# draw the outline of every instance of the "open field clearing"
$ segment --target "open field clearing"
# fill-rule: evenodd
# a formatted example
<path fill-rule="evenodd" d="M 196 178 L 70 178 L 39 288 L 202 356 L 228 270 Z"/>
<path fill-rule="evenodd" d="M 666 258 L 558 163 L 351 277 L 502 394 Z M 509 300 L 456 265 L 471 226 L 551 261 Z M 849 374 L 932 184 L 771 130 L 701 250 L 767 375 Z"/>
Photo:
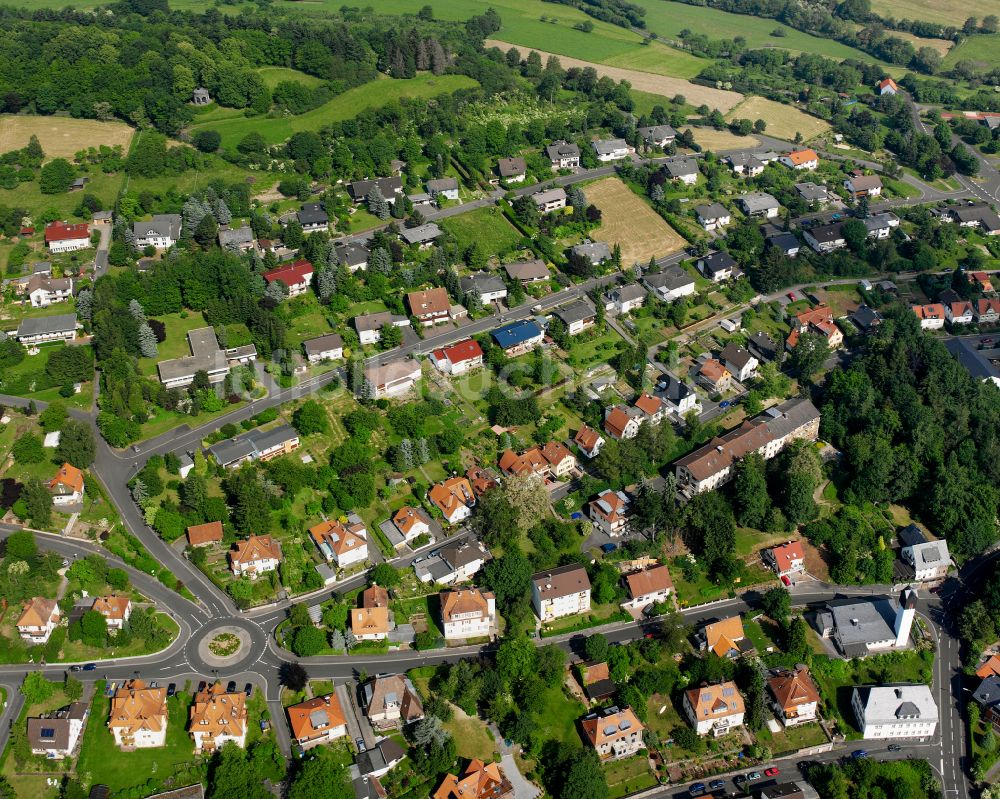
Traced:
<path fill-rule="evenodd" d="M 830 125 L 824 121 L 791 106 L 757 96 L 749 96 L 726 115 L 727 122 L 737 118 L 754 120 L 763 119 L 766 123 L 765 133 L 778 138 L 793 140 L 796 133 L 801 133 L 803 141 L 807 141 L 830 130 Z M 696 134 L 696 140 L 700 140 L 701 132 Z"/>
<path fill-rule="evenodd" d="M 695 141 L 705 150 L 720 151 L 755 147 L 760 144 L 760 140 L 754 136 L 738 136 L 726 130 L 719 131 L 711 128 L 699 128 L 693 128 Z"/>
<path fill-rule="evenodd" d="M 684 51 L 658 43 L 643 46 L 624 54 L 605 59 L 603 63 L 609 66 L 616 66 L 673 77 L 692 78 L 698 75 L 705 67 L 705 60 Z"/>
<path fill-rule="evenodd" d="M 563 67 L 593 67 L 600 76 L 607 76 L 615 80 L 628 80 L 634 89 L 671 98 L 678 94 L 683 95 L 688 103 L 697 106 L 704 103 L 725 113 L 743 99 L 743 95 L 737 92 L 717 89 L 698 85 L 685 80 L 632 69 L 621 68 L 559 55 L 545 51 L 537 50 L 544 61 L 551 55 L 557 55 Z M 488 39 L 487 46 L 510 47 L 502 42 Z"/>
<path fill-rule="evenodd" d="M 969 37 L 951 51 L 943 63 L 945 68 L 950 67 L 959 61 L 964 60 L 972 61 L 978 66 L 985 68 L 1000 66 L 1000 33 L 991 35 L 978 35 Z M 994 10 L 1000 11 L 1000 7 Z"/>
<path fill-rule="evenodd" d="M 349 90 L 317 108 L 303 114 L 278 117 L 245 117 L 242 110 L 215 108 L 198 117 L 199 121 L 190 128 L 192 132 L 204 129 L 216 130 L 222 135 L 222 147 L 233 147 L 249 132 L 259 132 L 268 144 L 276 144 L 284 141 L 298 131 L 314 131 L 332 122 L 348 119 L 369 108 L 379 107 L 404 97 L 415 98 L 427 98 L 478 85 L 473 79 L 462 75 L 440 75 L 422 74 L 415 78 L 398 80 L 386 78 L 368 83 Z"/>
<path fill-rule="evenodd" d="M 611 246 L 619 244 L 622 250 L 622 266 L 629 267 L 635 263 L 646 264 L 652 256 L 658 258 L 680 250 L 686 245 L 685 240 L 675 231 L 645 202 L 633 192 L 619 178 L 609 177 L 584 186 L 584 190 L 587 201 L 597 206 L 602 211 L 602 225 L 590 234 L 592 239 L 606 242 Z"/>
<path fill-rule="evenodd" d="M 939 53 L 943 57 L 947 56 L 954 45 L 951 40 L 932 38 L 926 38 L 918 36 L 905 32 L 895 30 L 890 32 L 893 37 L 902 39 L 911 43 L 916 50 L 922 47 L 930 47 Z"/>
<path fill-rule="evenodd" d="M 321 79 L 292 68 L 272 66 L 266 66 L 256 70 L 264 82 L 268 87 L 273 89 L 277 84 L 283 81 L 294 81 L 311 88 L 325 82 Z"/>
<path fill-rule="evenodd" d="M 91 120 L 52 116 L 24 115 L 1 115 L 0 120 L 0 152 L 6 152 L 27 146 L 31 134 L 37 136 L 47 159 L 58 157 L 72 157 L 77 151 L 91 147 L 121 145 L 126 152 L 135 129 L 121 122 Z"/>
<path fill-rule="evenodd" d="M 960 3 L 948 3 L 941 0 L 871 0 L 872 12 L 888 17 L 899 19 L 916 19 L 961 27 L 968 17 L 976 15 L 979 19 L 990 14 L 996 14 L 998 10 L 996 0 L 970 0 Z"/>

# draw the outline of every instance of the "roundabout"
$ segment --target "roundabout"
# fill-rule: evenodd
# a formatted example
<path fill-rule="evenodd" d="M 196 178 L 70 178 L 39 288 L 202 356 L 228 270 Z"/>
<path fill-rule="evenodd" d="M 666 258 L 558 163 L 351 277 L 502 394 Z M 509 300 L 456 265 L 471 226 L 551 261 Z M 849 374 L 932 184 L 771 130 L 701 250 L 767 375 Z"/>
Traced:
<path fill-rule="evenodd" d="M 238 672 L 244 670 L 259 658 L 267 649 L 265 634 L 261 628 L 246 619 L 233 617 L 218 620 L 214 623 L 206 626 L 189 642 L 185 649 L 185 654 L 188 664 L 196 671 L 207 672 Z"/>

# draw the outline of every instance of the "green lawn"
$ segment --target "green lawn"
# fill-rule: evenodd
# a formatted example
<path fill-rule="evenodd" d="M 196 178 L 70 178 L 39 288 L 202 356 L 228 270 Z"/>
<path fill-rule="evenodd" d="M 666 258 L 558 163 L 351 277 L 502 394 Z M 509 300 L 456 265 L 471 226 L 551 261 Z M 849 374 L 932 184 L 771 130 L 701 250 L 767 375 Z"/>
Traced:
<path fill-rule="evenodd" d="M 352 118 L 364 109 L 382 106 L 403 97 L 427 98 L 478 85 L 473 79 L 462 75 L 442 75 L 422 74 L 414 78 L 398 80 L 389 78 L 374 81 L 347 91 L 319 107 L 303 114 L 286 117 L 246 117 L 243 112 L 233 109 L 218 109 L 201 116 L 200 121 L 191 128 L 191 132 L 206 129 L 216 130 L 222 135 L 222 147 L 232 148 L 249 132 L 259 132 L 268 144 L 279 144 L 298 131 L 314 131 L 333 122 Z"/>
<path fill-rule="evenodd" d="M 472 759 L 479 758 L 485 762 L 489 762 L 498 759 L 497 747 L 491 732 L 480 718 L 469 716 L 459 708 L 453 706 L 454 715 L 450 721 L 444 724 L 444 728 L 451 734 L 455 741 L 459 757 Z"/>
<path fill-rule="evenodd" d="M 957 47 L 953 48 L 943 62 L 942 67 L 949 68 L 960 61 L 965 60 L 972 61 L 983 67 L 995 67 L 1000 66 L 1000 34 L 991 34 L 987 35 L 976 35 L 965 38 Z"/>
<path fill-rule="evenodd" d="M 657 784 L 657 780 L 649 768 L 647 757 L 634 756 L 629 758 L 604 764 L 603 768 L 609 788 L 608 799 L 615 799 L 653 787 Z"/>
<path fill-rule="evenodd" d="M 322 79 L 305 73 L 295 69 L 284 67 L 268 66 L 257 69 L 257 72 L 268 87 L 272 89 L 280 82 L 285 81 L 294 81 L 309 87 L 313 87 L 325 83 Z"/>
<path fill-rule="evenodd" d="M 698 75 L 706 67 L 706 60 L 682 50 L 657 43 L 647 46 L 642 46 L 623 54 L 604 59 L 603 64 L 664 75 L 689 79 Z"/>
<path fill-rule="evenodd" d="M 0 382 L 0 392 L 48 402 L 56 400 L 64 401 L 68 406 L 89 408 L 92 403 L 93 382 L 84 382 L 82 392 L 69 398 L 62 398 L 59 394 L 60 387 L 44 372 L 51 354 L 67 345 L 60 343 L 53 343 L 40 346 L 38 355 L 27 355 L 21 363 L 4 371 L 3 378 Z"/>
<path fill-rule="evenodd" d="M 593 330 L 572 338 L 572 345 L 568 354 L 568 363 L 576 369 L 586 369 L 609 361 L 625 343 L 621 336 L 609 325 L 603 333 L 597 334 Z"/>
<path fill-rule="evenodd" d="M 252 191 L 258 193 L 265 190 L 278 181 L 278 174 L 261 171 L 252 172 L 226 162 L 221 157 L 213 159 L 211 168 L 197 170 L 189 170 L 178 175 L 168 175 L 152 178 L 145 178 L 136 176 L 130 177 L 127 188 L 130 192 L 137 193 L 149 191 L 157 195 L 162 195 L 172 192 L 178 195 L 185 196 L 205 187 L 211 182 L 220 181 L 227 183 L 245 182 L 252 184 Z"/>
<path fill-rule="evenodd" d="M 495 207 L 486 207 L 442 220 L 440 225 L 455 237 L 458 245 L 459 253 L 463 252 L 474 243 L 478 242 L 488 256 L 503 254 L 513 249 L 523 239 L 520 234 Z"/>
<path fill-rule="evenodd" d="M 151 778 L 158 783 L 178 770 L 183 770 L 193 759 L 193 742 L 186 729 L 191 696 L 183 691 L 168 699 L 168 722 L 165 747 L 123 752 L 115 745 L 114 738 L 106 724 L 111 702 L 102 692 L 93 699 L 90 716 L 84 735 L 77 767 L 77 775 L 86 775 L 90 784 L 104 783 L 114 792 L 144 785 Z M 105 683 L 98 681 L 98 690 L 102 690 Z"/>
<path fill-rule="evenodd" d="M 39 182 L 35 181 L 22 183 L 13 190 L 0 189 L 0 205 L 25 208 L 31 216 L 37 216 L 42 210 L 54 209 L 61 218 L 71 219 L 73 211 L 79 206 L 82 196 L 82 192 L 43 195 L 39 189 Z M 95 168 L 94 172 L 86 173 L 90 179 L 84 191 L 99 198 L 105 208 L 112 208 L 124 179 L 124 173 L 106 174 Z"/>
<path fill-rule="evenodd" d="M 157 376 L 157 364 L 162 361 L 183 357 L 191 355 L 187 334 L 192 330 L 207 326 L 202 313 L 195 311 L 186 311 L 155 318 L 166 326 L 165 340 L 158 345 L 157 358 L 139 358 L 139 371 L 144 375 L 151 376 Z"/>
<path fill-rule="evenodd" d="M 827 739 L 818 721 L 783 729 L 776 733 L 771 733 L 766 726 L 756 734 L 760 742 L 770 747 L 772 753 L 776 756 L 786 753 L 794 752 L 800 749 L 825 743 Z"/>

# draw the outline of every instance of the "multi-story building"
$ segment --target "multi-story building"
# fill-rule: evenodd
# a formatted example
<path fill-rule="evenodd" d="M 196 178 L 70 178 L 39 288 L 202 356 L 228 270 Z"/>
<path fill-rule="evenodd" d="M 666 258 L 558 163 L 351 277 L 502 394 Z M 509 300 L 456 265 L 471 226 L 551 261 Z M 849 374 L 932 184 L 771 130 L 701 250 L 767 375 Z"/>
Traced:
<path fill-rule="evenodd" d="M 683 707 L 692 726 L 699 735 L 711 734 L 717 737 L 726 734 L 743 725 L 745 712 L 745 703 L 735 683 L 730 680 L 716 684 L 704 685 L 684 691 Z"/>
<path fill-rule="evenodd" d="M 253 344 L 223 349 L 219 344 L 214 328 L 210 327 L 191 329 L 187 335 L 188 343 L 191 354 L 161 361 L 157 364 L 159 379 L 166 388 L 183 388 L 193 383 L 195 375 L 199 372 L 205 372 L 210 383 L 215 384 L 223 382 L 233 366 L 254 362 L 256 358 L 256 349 Z"/>
<path fill-rule="evenodd" d="M 543 342 L 544 336 L 542 328 L 533 319 L 524 319 L 509 324 L 493 331 L 492 336 L 497 345 L 501 347 L 507 357 L 515 357 L 533 350 Z"/>
<path fill-rule="evenodd" d="M 189 731 L 192 736 L 196 753 L 204 753 L 220 750 L 224 744 L 231 741 L 242 748 L 246 744 L 247 722 L 246 692 L 228 692 L 221 682 L 217 681 L 195 694 L 189 713 Z"/>
<path fill-rule="evenodd" d="M 794 575 L 805 572 L 804 554 L 801 541 L 791 541 L 764 551 L 764 558 L 774 569 L 779 578 L 788 577 L 789 579 Z"/>
<path fill-rule="evenodd" d="M 588 515 L 594 525 L 611 537 L 617 537 L 626 532 L 629 501 L 627 496 L 621 491 L 604 490 L 598 494 L 597 498 L 588 502 Z"/>
<path fill-rule="evenodd" d="M 82 734 L 89 712 L 89 705 L 83 702 L 74 702 L 69 706 L 41 717 L 28 718 L 26 733 L 28 745 L 32 753 L 53 760 L 59 760 L 73 755 Z"/>
<path fill-rule="evenodd" d="M 69 252 L 86 248 L 91 246 L 89 225 L 85 223 L 69 224 L 57 221 L 46 225 L 44 234 L 46 243 L 49 250 L 54 253 Z"/>
<path fill-rule="evenodd" d="M 454 640 L 490 636 L 495 632 L 496 620 L 495 597 L 491 592 L 483 592 L 476 588 L 461 588 L 455 590 L 443 591 L 440 596 L 443 631 L 445 640 Z"/>
<path fill-rule="evenodd" d="M 783 670 L 776 673 L 766 682 L 771 695 L 773 708 L 776 717 L 788 728 L 817 719 L 820 695 L 807 667 L 800 666 L 793 670 Z"/>
<path fill-rule="evenodd" d="M 456 375 L 464 374 L 483 365 L 483 352 L 479 343 L 470 339 L 452 345 L 434 350 L 429 357 L 435 367 L 445 374 Z"/>
<path fill-rule="evenodd" d="M 814 622 L 818 633 L 824 638 L 831 638 L 844 657 L 855 658 L 888 651 L 905 649 L 910 646 L 910 635 L 916 611 L 917 591 L 906 588 L 898 598 L 884 596 L 861 599 L 844 599 L 827 602 L 825 608 L 815 613 Z"/>
<path fill-rule="evenodd" d="M 279 282 L 287 288 L 289 297 L 294 297 L 306 293 L 309 289 L 315 271 L 311 262 L 303 259 L 287 265 L 265 272 L 263 276 L 268 285 Z"/>
<path fill-rule="evenodd" d="M 269 535 L 257 536 L 252 534 L 248 539 L 235 542 L 229 554 L 230 566 L 234 575 L 238 577 L 245 575 L 254 580 L 264 573 L 277 570 L 282 558 L 281 544 Z"/>
<path fill-rule="evenodd" d="M 422 509 L 410 506 L 403 506 L 392 516 L 392 523 L 402 537 L 403 543 L 407 544 L 422 535 L 430 534 L 430 519 Z"/>
<path fill-rule="evenodd" d="M 733 659 L 753 651 L 753 644 L 745 635 L 741 617 L 738 615 L 704 624 L 695 637 L 701 650 L 714 652 L 718 657 Z"/>
<path fill-rule="evenodd" d="M 410 292 L 406 296 L 407 305 L 412 315 L 425 327 L 448 321 L 451 304 L 446 289 L 439 287 Z"/>
<path fill-rule="evenodd" d="M 82 502 L 85 492 L 84 480 L 82 471 L 68 463 L 64 463 L 47 485 L 53 503 L 57 508 Z"/>
<path fill-rule="evenodd" d="M 641 283 L 630 283 L 610 290 L 605 296 L 606 300 L 606 311 L 618 314 L 626 314 L 644 305 L 647 297 L 647 291 Z"/>
<path fill-rule="evenodd" d="M 556 309 L 554 313 L 565 325 L 567 334 L 571 336 L 577 335 L 594 326 L 596 319 L 596 311 L 586 299 L 582 298 Z"/>
<path fill-rule="evenodd" d="M 73 278 L 53 278 L 38 274 L 34 274 L 28 279 L 24 292 L 33 308 L 41 308 L 69 300 L 73 295 Z"/>
<path fill-rule="evenodd" d="M 943 328 L 947 315 L 944 305 L 940 303 L 930 303 L 932 304 L 916 305 L 912 306 L 912 310 L 919 320 L 921 329 L 928 330 L 937 330 Z"/>
<path fill-rule="evenodd" d="M 264 462 L 292 452 L 298 449 L 300 441 L 297 431 L 290 425 L 285 424 L 266 430 L 255 429 L 230 439 L 223 440 L 209 447 L 208 452 L 220 466 L 229 469 L 235 468 L 244 462 L 258 460 Z"/>
<path fill-rule="evenodd" d="M 747 349 L 734 343 L 730 342 L 720 353 L 719 359 L 737 380 L 743 382 L 755 376 L 759 365 L 757 358 L 750 353 Z"/>
<path fill-rule="evenodd" d="M 546 478 L 557 480 L 567 478 L 577 466 L 576 459 L 566 446 L 560 442 L 551 441 L 542 446 L 535 446 L 519 454 L 508 449 L 501 454 L 498 465 L 501 471 L 506 475 L 521 475 L 534 473 Z"/>
<path fill-rule="evenodd" d="M 604 439 L 599 432 L 585 425 L 578 430 L 574 440 L 582 454 L 589 459 L 595 458 L 599 453 L 604 444 Z"/>
<path fill-rule="evenodd" d="M 374 584 L 363 591 L 360 600 L 360 607 L 351 610 L 350 619 L 351 632 L 357 640 L 383 640 L 387 638 L 390 631 L 393 627 L 392 615 L 389 609 L 389 599 L 388 592 L 380 586 Z"/>
<path fill-rule="evenodd" d="M 286 711 L 293 740 L 304 751 L 321 744 L 330 743 L 347 735 L 347 727 L 346 718 L 336 693 L 328 693 L 288 707 Z"/>
<path fill-rule="evenodd" d="M 818 166 L 819 158 L 816 152 L 811 149 L 792 150 L 793 151 L 779 157 L 779 162 L 788 167 L 795 170 L 815 170 Z"/>
<path fill-rule="evenodd" d="M 625 581 L 629 598 L 621 605 L 628 610 L 642 610 L 656 604 L 666 602 L 674 591 L 673 584 L 667 566 L 660 564 L 625 575 Z"/>
<path fill-rule="evenodd" d="M 574 143 L 568 143 L 563 140 L 557 140 L 546 147 L 546 154 L 550 161 L 553 170 L 564 169 L 574 169 L 580 167 L 580 148 Z"/>
<path fill-rule="evenodd" d="M 165 745 L 168 720 L 166 689 L 161 687 L 152 687 L 142 680 L 134 679 L 122 683 L 112 696 L 108 724 L 117 745 L 123 752 L 143 748 L 153 748 Z"/>
<path fill-rule="evenodd" d="M 705 231 L 711 232 L 722 228 L 731 223 L 731 212 L 719 203 L 711 203 L 711 204 L 695 207 L 695 213 L 698 221 Z"/>
<path fill-rule="evenodd" d="M 167 249 L 173 246 L 179 241 L 182 227 L 182 218 L 180 214 L 161 214 L 153 216 L 151 220 L 145 221 L 138 221 L 133 223 L 133 233 L 136 247 L 140 249 L 151 246 L 159 250 Z"/>
<path fill-rule="evenodd" d="M 428 493 L 428 498 L 441 512 L 445 520 L 450 524 L 456 524 L 470 517 L 472 508 L 477 502 L 470 482 L 464 476 L 455 476 L 433 486 Z"/>
<path fill-rule="evenodd" d="M 60 621 L 60 612 L 56 600 L 42 597 L 35 597 L 26 602 L 22 612 L 15 625 L 21 638 L 31 644 L 43 644 L 47 642 L 52 632 Z"/>
<path fill-rule="evenodd" d="M 546 189 L 533 193 L 531 197 L 535 204 L 539 213 L 545 214 L 557 210 L 565 208 L 567 204 L 567 196 L 565 190 L 561 187 Z"/>
<path fill-rule="evenodd" d="M 128 621 L 132 612 L 132 604 L 129 597 L 119 595 L 97 596 L 93 602 L 91 610 L 101 614 L 105 621 L 107 629 L 113 632 L 121 630 Z"/>
<path fill-rule="evenodd" d="M 76 313 L 37 317 L 27 317 L 22 319 L 14 335 L 20 343 L 28 346 L 58 341 L 74 341 L 78 324 Z"/>
<path fill-rule="evenodd" d="M 414 386 L 421 376 L 421 368 L 419 363 L 415 360 L 405 358 L 388 362 L 382 365 L 372 365 L 365 368 L 364 375 L 365 390 L 370 390 L 372 397 L 376 399 L 384 397 L 397 397 L 408 393 Z"/>
<path fill-rule="evenodd" d="M 832 309 L 824 303 L 798 313 L 791 318 L 791 331 L 786 341 L 786 345 L 789 350 L 794 349 L 803 333 L 807 332 L 816 334 L 824 338 L 829 349 L 837 349 L 843 344 L 843 334 L 834 322 Z"/>
<path fill-rule="evenodd" d="M 609 761 L 625 758 L 635 754 L 644 747 L 643 737 L 644 727 L 630 707 L 620 708 L 613 706 L 587 715 L 580 723 L 584 741 L 595 750 L 602 761 Z"/>
<path fill-rule="evenodd" d="M 422 719 L 424 715 L 421 699 L 409 677 L 402 674 L 377 676 L 363 685 L 364 710 L 373 727 L 380 729 L 399 727 Z"/>
<path fill-rule="evenodd" d="M 536 574 L 532 578 L 532 603 L 536 614 L 543 623 L 565 616 L 589 612 L 591 605 L 591 585 L 585 568 L 579 564 L 570 564 Z"/>
<path fill-rule="evenodd" d="M 407 317 L 400 315 L 394 315 L 388 311 L 357 316 L 352 320 L 359 337 L 359 342 L 363 345 L 376 343 L 381 340 L 382 329 L 388 326 L 402 327 L 410 327 L 410 321 Z"/>
<path fill-rule="evenodd" d="M 930 686 L 923 684 L 902 684 L 897 685 L 854 687 L 851 703 L 859 726 L 865 739 L 886 739 L 917 738 L 922 740 L 933 736 L 936 730 L 939 714 Z"/>
<path fill-rule="evenodd" d="M 931 539 L 915 525 L 911 524 L 900 531 L 899 536 L 902 546 L 900 553 L 902 560 L 914 570 L 913 580 L 921 582 L 941 580 L 946 576 L 952 564 L 947 543 L 944 539 Z"/>
<path fill-rule="evenodd" d="M 334 562 L 340 569 L 368 561 L 367 529 L 363 521 L 353 513 L 346 519 L 346 524 L 338 519 L 327 520 L 309 529 L 310 536 L 321 553 L 328 562 Z"/>
<path fill-rule="evenodd" d="M 591 143 L 598 160 L 602 162 L 608 162 L 627 158 L 632 150 L 624 139 L 612 139 L 610 140 L 596 140 Z"/>
<path fill-rule="evenodd" d="M 473 758 L 465 769 L 458 775 L 446 774 L 441 784 L 433 794 L 431 799 L 514 799 L 515 793 L 513 786 L 498 763 L 485 763 L 477 758 Z"/>
<path fill-rule="evenodd" d="M 617 440 L 627 440 L 635 437 L 642 423 L 642 414 L 638 409 L 615 405 L 605 409 L 604 430 L 613 438 Z"/>

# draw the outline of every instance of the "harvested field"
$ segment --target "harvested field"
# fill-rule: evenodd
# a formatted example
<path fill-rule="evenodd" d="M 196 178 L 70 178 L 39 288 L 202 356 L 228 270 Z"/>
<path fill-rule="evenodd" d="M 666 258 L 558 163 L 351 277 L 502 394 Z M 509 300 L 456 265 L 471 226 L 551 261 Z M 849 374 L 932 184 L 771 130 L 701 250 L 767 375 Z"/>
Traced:
<path fill-rule="evenodd" d="M 651 257 L 659 258 L 682 249 L 687 242 L 675 231 L 645 202 L 616 177 L 609 177 L 584 186 L 584 191 L 588 202 L 597 206 L 602 212 L 602 225 L 590 234 L 592 239 L 606 242 L 611 246 L 618 243 L 621 247 L 623 268 L 636 263 L 646 264 Z"/>
<path fill-rule="evenodd" d="M 745 96 L 737 92 L 718 89 L 702 86 L 680 78 L 671 77 L 638 70 L 612 66 L 578 59 L 537 50 L 544 63 L 552 55 L 558 58 L 564 68 L 577 67 L 582 68 L 593 67 L 599 76 L 607 76 L 616 81 L 625 80 L 635 89 L 669 98 L 679 94 L 684 96 L 688 103 L 695 106 L 705 104 L 724 113 L 738 104 Z M 493 40 L 486 40 L 486 47 L 495 46 L 505 50 L 511 48 L 509 43 Z M 520 48 L 523 57 L 528 54 L 528 48 Z"/>
<path fill-rule="evenodd" d="M 695 141 L 704 149 L 713 151 L 721 151 L 755 147 L 760 144 L 760 140 L 753 136 L 737 136 L 725 130 L 719 131 L 712 128 L 697 127 L 693 129 Z"/>
<path fill-rule="evenodd" d="M 893 37 L 902 39 L 911 43 L 915 49 L 919 49 L 923 47 L 929 47 L 935 50 L 943 57 L 947 56 L 954 44 L 951 40 L 932 38 L 926 38 L 914 35 L 907 32 L 893 30 L 891 33 Z"/>
<path fill-rule="evenodd" d="M 58 157 L 72 157 L 76 152 L 89 147 L 121 145 L 127 152 L 134 131 L 132 127 L 120 122 L 90 120 L 51 116 L 27 115 L 1 115 L 0 120 L 0 152 L 6 152 L 27 146 L 31 134 L 37 136 L 47 159 Z"/>
<path fill-rule="evenodd" d="M 781 139 L 793 140 L 796 133 L 801 133 L 803 141 L 807 141 L 830 130 L 830 125 L 820 119 L 791 106 L 757 96 L 750 96 L 726 114 L 727 121 L 738 118 L 754 120 L 763 119 L 766 123 L 765 133 Z"/>
<path fill-rule="evenodd" d="M 945 3 L 940 0 L 873 0 L 871 5 L 874 12 L 899 19 L 909 19 L 922 20 L 961 27 L 969 16 L 976 16 L 980 19 L 984 16 L 997 13 L 996 0 L 968 0 L 960 4 Z"/>

